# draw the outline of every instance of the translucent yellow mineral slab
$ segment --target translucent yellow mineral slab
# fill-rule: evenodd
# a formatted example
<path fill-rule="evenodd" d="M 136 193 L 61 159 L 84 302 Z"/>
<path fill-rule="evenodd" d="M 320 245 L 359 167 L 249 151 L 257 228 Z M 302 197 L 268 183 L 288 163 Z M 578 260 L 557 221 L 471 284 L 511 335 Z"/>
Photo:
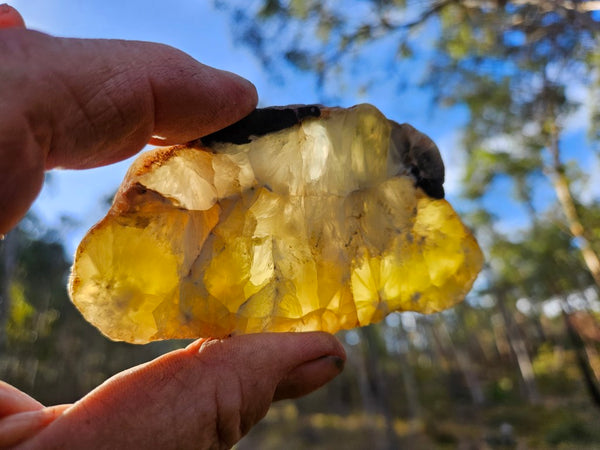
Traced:
<path fill-rule="evenodd" d="M 69 285 L 72 300 L 87 319 L 111 339 L 139 343 L 172 338 L 220 337 L 251 332 L 322 330 L 332 332 L 377 322 L 393 311 L 436 312 L 452 306 L 465 298 L 482 266 L 482 254 L 475 239 L 443 196 L 443 163 L 433 142 L 410 126 L 389 121 L 372 105 L 360 105 L 348 109 L 315 107 L 307 117 L 299 117 L 289 126 L 255 135 L 251 131 L 234 143 L 221 139 L 207 139 L 184 146 L 155 149 L 140 156 L 131 167 L 106 217 L 89 231 L 78 248 Z"/>

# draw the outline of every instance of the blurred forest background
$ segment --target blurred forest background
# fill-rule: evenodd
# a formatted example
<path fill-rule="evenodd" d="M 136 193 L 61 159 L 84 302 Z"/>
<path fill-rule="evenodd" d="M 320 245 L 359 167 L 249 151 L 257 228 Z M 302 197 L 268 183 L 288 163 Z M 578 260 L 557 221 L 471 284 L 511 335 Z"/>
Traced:
<path fill-rule="evenodd" d="M 461 113 L 460 139 L 453 151 L 462 161 L 461 197 L 453 201 L 484 247 L 487 264 L 467 302 L 439 315 L 395 314 L 380 324 L 339 334 L 349 354 L 346 369 L 335 381 L 307 398 L 275 404 L 265 419 L 236 447 L 240 449 L 553 448 L 600 448 L 600 193 L 598 144 L 600 140 L 600 2 L 569 0 L 354 0 L 345 2 L 309 0 L 215 0 L 215 7 L 230 17 L 232 31 L 239 43 L 251 49 L 276 83 L 285 83 L 286 72 L 297 69 L 314 75 L 323 103 L 333 103 L 351 90 L 368 101 L 372 93 L 385 88 L 400 101 L 414 90 L 427 91 L 431 109 L 452 108 Z M 182 345 L 179 341 L 136 346 L 108 341 L 82 319 L 68 299 L 65 286 L 71 261 L 60 235 L 31 214 L 0 243 L 0 377 L 48 404 L 74 401 L 113 374 Z M 574 125 L 588 134 L 579 139 L 568 131 Z"/>

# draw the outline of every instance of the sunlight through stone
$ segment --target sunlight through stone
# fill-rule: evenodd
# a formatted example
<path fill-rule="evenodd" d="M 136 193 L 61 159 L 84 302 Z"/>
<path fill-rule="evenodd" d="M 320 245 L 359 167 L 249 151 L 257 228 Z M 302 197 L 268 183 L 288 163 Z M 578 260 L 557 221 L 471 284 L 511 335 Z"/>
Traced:
<path fill-rule="evenodd" d="M 244 122 L 185 146 L 155 149 L 140 156 L 131 166 L 107 216 L 88 232 L 78 248 L 70 280 L 70 297 L 86 318 L 111 339 L 140 343 L 169 338 L 223 337 L 233 334 L 270 331 L 335 331 L 376 323 L 393 311 L 438 312 L 463 300 L 482 266 L 482 254 L 474 238 L 443 196 L 444 167 L 434 142 L 410 126 L 389 121 L 372 105 L 359 105 L 350 109 L 315 107 L 276 109 L 297 116 L 295 123 L 261 133 L 262 123 L 240 135 Z"/>

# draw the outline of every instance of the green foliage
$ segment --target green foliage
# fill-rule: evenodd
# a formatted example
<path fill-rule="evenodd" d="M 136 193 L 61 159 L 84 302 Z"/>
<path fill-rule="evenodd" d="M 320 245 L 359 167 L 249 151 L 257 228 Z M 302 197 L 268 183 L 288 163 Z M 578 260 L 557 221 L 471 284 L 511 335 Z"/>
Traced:
<path fill-rule="evenodd" d="M 10 285 L 8 291 L 11 302 L 9 306 L 8 316 L 8 320 L 6 324 L 6 333 L 8 341 L 30 341 L 35 340 L 35 335 L 30 331 L 32 327 L 32 320 L 35 310 L 25 299 L 23 286 L 15 282 Z"/>
<path fill-rule="evenodd" d="M 262 19 L 267 19 L 277 14 L 282 12 L 283 8 L 279 0 L 266 0 L 260 9 L 258 13 L 258 17 Z"/>
<path fill-rule="evenodd" d="M 570 446 L 579 446 L 584 445 L 597 444 L 600 437 L 596 427 L 594 427 L 586 421 L 576 415 L 565 415 L 561 420 L 554 423 L 547 428 L 545 439 L 549 445 L 556 446 L 560 444 Z"/>
<path fill-rule="evenodd" d="M 492 262 L 496 279 L 496 283 L 512 290 L 515 299 L 524 295 L 534 299 L 543 300 L 581 289 L 593 283 L 574 245 L 571 235 L 558 227 L 549 219 L 537 221 L 532 228 L 523 233 L 518 240 L 507 240 L 497 236 L 489 251 L 489 257 Z"/>
<path fill-rule="evenodd" d="M 34 309 L 25 299 L 23 287 L 17 283 L 13 283 L 9 288 L 9 295 L 11 299 L 10 309 L 8 314 L 9 320 L 9 326 L 12 325 L 16 328 L 20 328 L 24 326 L 26 322 L 33 316 Z"/>
<path fill-rule="evenodd" d="M 580 382 L 581 377 L 571 353 L 559 351 L 548 342 L 546 342 L 539 347 L 533 363 L 534 370 L 542 393 L 562 392 L 566 395 L 577 393 L 577 387 Z"/>
<path fill-rule="evenodd" d="M 598 205 L 586 206 L 578 205 L 578 213 L 580 214 L 582 222 L 587 230 L 589 230 L 589 238 L 593 247 L 596 252 L 600 253 L 600 208 Z"/>
<path fill-rule="evenodd" d="M 439 54 L 430 63 L 430 74 L 426 82 L 436 90 L 438 102 L 452 105 L 459 104 L 467 106 L 471 116 L 463 134 L 464 148 L 468 156 L 464 180 L 464 191 L 469 198 L 476 199 L 486 194 L 498 176 L 503 175 L 512 180 L 515 199 L 525 204 L 534 213 L 533 198 L 539 190 L 537 180 L 562 169 L 565 149 L 561 147 L 560 134 L 569 117 L 581 106 L 569 95 L 569 88 L 590 89 L 590 95 L 597 95 L 598 88 L 588 83 L 594 76 L 594 65 L 589 63 L 590 57 L 595 51 L 599 24 L 590 12 L 576 10 L 566 3 L 557 2 L 554 8 L 546 8 L 543 2 L 507 2 L 503 8 L 492 4 L 451 4 L 440 13 L 441 32 L 435 44 Z"/>

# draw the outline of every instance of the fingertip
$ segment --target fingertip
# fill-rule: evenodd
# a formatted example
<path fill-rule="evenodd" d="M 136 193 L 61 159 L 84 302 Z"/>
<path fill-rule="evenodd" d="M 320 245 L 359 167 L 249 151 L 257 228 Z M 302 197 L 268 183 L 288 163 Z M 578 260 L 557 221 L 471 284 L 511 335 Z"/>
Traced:
<path fill-rule="evenodd" d="M 44 408 L 44 406 L 36 400 L 13 386 L 1 380 L 0 381 L 0 418 L 18 413 L 29 411 L 40 410 Z"/>
<path fill-rule="evenodd" d="M 65 410 L 58 408 L 44 408 L 35 410 L 17 413 L 0 419 L 0 448 L 10 448 L 26 440 L 31 438 L 56 419 Z"/>
<path fill-rule="evenodd" d="M 336 357 L 343 361 L 346 361 L 346 353 L 344 347 L 335 336 L 326 332 L 319 331 L 315 332 L 295 333 L 288 333 L 300 341 L 298 344 L 309 348 L 310 354 L 314 355 L 312 359 L 316 359 L 317 357 L 328 356 Z M 316 357 L 315 353 L 321 352 L 321 354 Z"/>
<path fill-rule="evenodd" d="M 311 361 L 326 356 L 335 356 L 345 361 L 346 357 L 344 348 L 337 338 L 330 333 L 317 331 L 313 332 L 286 332 L 254 333 L 234 336 L 222 339 L 210 338 L 202 338 L 195 341 L 186 347 L 186 352 L 197 353 L 205 357 L 214 353 L 218 354 L 225 353 L 238 356 L 259 354 L 265 358 L 272 359 L 272 355 L 281 355 L 277 360 L 286 371 L 304 362 Z"/>
<path fill-rule="evenodd" d="M 0 29 L 13 28 L 25 28 L 25 23 L 21 15 L 16 9 L 5 3 L 0 5 Z"/>
<path fill-rule="evenodd" d="M 257 90 L 251 82 L 233 73 L 204 65 L 190 56 L 168 46 L 161 46 L 155 60 L 152 64 L 151 82 L 154 100 L 155 120 L 151 143 L 161 145 L 182 144 L 219 130 L 245 117 L 255 108 L 258 101 Z"/>
<path fill-rule="evenodd" d="M 202 339 L 188 346 L 187 350 L 206 360 L 225 357 L 227 361 L 236 360 L 253 375 L 259 369 L 263 374 L 271 373 L 266 377 L 276 382 L 273 400 L 278 400 L 303 396 L 317 389 L 333 379 L 342 371 L 346 360 L 346 354 L 343 346 L 335 336 L 324 332 L 290 332 L 286 333 L 261 333 L 237 336 L 227 339 Z"/>
<path fill-rule="evenodd" d="M 308 333 L 289 333 L 292 343 L 302 357 L 298 357 L 299 364 L 287 372 L 277 385 L 273 399 L 275 401 L 285 399 L 301 397 L 321 387 L 333 379 L 342 372 L 346 359 L 346 353 L 344 347 L 336 337 L 328 333 L 322 332 L 310 332 Z"/>
<path fill-rule="evenodd" d="M 279 383 L 275 391 L 273 399 L 275 401 L 301 397 L 319 388 L 333 379 L 342 372 L 345 364 L 345 358 L 338 356 L 328 355 L 303 364 L 290 371 Z"/>
<path fill-rule="evenodd" d="M 246 110 L 246 113 L 242 115 L 244 117 L 252 111 L 257 106 L 258 100 L 258 94 L 256 86 L 250 81 L 234 73 L 221 70 L 220 72 L 229 77 L 232 84 L 232 90 L 236 90 L 238 91 L 235 95 L 240 102 L 239 107 L 240 111 Z"/>

